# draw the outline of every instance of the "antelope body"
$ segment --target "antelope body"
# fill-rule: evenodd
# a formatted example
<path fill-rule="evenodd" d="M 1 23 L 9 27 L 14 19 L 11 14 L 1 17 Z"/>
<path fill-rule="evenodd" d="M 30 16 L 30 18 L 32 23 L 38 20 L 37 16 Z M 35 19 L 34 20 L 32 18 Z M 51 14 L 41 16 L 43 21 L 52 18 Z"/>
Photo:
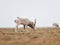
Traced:
<path fill-rule="evenodd" d="M 35 29 L 36 22 L 36 18 L 34 21 L 35 22 L 28 20 L 30 19 L 25 18 L 21 18 L 17 17 L 18 18 L 14 21 L 16 24 L 15 32 L 16 31 L 17 33 L 18 27 L 19 25 L 23 25 L 25 30 L 25 26 L 28 26 L 32 28 L 33 29 Z"/>

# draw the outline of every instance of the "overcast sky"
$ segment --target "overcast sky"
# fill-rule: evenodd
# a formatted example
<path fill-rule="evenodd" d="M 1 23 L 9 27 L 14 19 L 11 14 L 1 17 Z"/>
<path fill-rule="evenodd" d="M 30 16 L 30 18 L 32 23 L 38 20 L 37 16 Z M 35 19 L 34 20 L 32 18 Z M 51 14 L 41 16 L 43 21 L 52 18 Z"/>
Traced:
<path fill-rule="evenodd" d="M 47 26 L 45 27 L 49 26 L 53 25 L 51 24 L 55 22 L 59 24 L 60 24 L 60 0 L 0 0 L 0 27 L 15 27 L 15 25 L 14 21 L 16 18 L 17 17 L 29 18 L 30 20 L 34 20 L 36 18 L 37 19 L 37 23 L 36 26 L 43 27 Z"/>

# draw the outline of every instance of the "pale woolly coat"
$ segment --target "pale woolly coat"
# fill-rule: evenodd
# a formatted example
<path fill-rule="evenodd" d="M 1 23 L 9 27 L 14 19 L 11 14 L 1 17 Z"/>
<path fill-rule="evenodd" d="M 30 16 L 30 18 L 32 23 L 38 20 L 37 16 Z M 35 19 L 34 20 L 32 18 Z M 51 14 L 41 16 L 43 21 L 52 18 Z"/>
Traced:
<path fill-rule="evenodd" d="M 34 22 L 29 20 L 30 19 L 25 18 L 21 18 L 17 17 L 18 18 L 14 21 L 16 24 L 15 32 L 16 31 L 18 30 L 18 25 L 23 25 L 24 27 L 25 30 L 25 26 L 28 26 L 32 28 L 33 30 L 35 28 L 36 20 Z"/>

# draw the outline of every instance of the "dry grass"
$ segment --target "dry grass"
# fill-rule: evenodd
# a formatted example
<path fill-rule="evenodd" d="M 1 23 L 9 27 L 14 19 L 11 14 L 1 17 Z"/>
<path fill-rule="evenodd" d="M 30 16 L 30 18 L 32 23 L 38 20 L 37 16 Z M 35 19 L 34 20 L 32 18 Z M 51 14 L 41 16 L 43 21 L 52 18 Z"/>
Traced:
<path fill-rule="evenodd" d="M 18 30 L 18 32 L 17 34 L 14 30 L 14 28 L 0 28 L 0 45 L 60 45 L 60 28 L 38 28 L 35 30 L 28 28 L 25 30 L 22 29 L 22 28 Z"/>

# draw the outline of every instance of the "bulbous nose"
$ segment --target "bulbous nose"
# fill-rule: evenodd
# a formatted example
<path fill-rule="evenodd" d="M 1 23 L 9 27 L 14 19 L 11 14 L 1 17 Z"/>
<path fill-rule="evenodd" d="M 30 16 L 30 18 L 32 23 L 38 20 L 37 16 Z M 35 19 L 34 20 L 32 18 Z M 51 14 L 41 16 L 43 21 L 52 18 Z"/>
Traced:
<path fill-rule="evenodd" d="M 16 20 L 13 21 L 16 22 Z"/>

